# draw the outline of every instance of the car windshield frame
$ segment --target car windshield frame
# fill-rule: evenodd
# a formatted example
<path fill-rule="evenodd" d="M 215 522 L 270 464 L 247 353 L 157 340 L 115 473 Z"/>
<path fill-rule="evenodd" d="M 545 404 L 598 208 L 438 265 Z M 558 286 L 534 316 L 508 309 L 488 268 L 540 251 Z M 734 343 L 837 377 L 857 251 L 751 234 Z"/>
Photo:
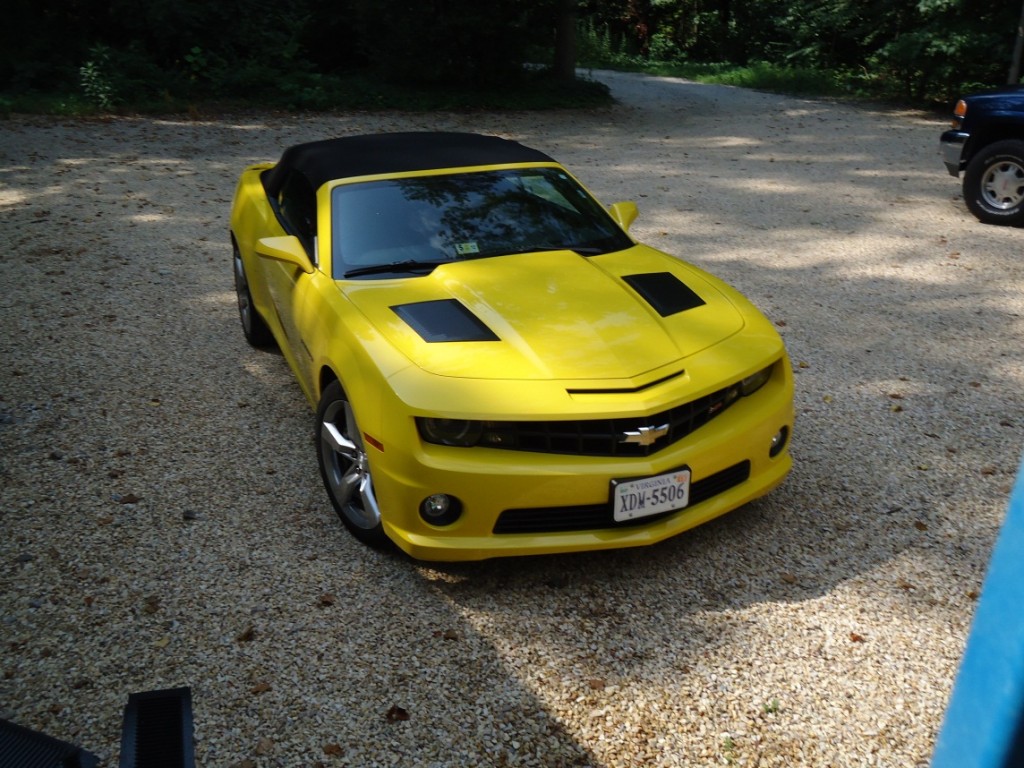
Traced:
<path fill-rule="evenodd" d="M 634 243 L 610 215 L 564 168 L 553 166 L 530 166 L 416 175 L 338 184 L 331 191 L 331 260 L 333 279 L 390 278 L 429 274 L 436 267 L 449 262 L 539 251 L 572 250 L 584 256 L 620 251 Z"/>

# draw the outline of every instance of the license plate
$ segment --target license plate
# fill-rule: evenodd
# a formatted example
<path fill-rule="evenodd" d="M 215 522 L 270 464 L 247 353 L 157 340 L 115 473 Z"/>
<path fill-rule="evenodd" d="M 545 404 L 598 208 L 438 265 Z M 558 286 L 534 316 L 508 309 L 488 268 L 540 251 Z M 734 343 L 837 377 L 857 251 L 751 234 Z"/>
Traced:
<path fill-rule="evenodd" d="M 690 469 L 683 468 L 661 475 L 638 479 L 612 481 L 613 516 L 616 523 L 685 508 L 689 501 Z"/>

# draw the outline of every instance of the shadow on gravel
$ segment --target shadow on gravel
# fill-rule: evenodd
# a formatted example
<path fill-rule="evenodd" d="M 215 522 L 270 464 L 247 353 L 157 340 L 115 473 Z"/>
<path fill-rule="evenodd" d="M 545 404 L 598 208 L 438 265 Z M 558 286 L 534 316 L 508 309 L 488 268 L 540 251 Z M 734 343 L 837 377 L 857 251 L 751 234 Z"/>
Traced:
<path fill-rule="evenodd" d="M 226 221 L 233 184 L 239 168 L 254 159 L 246 129 L 144 120 L 117 123 L 125 138 L 111 149 L 102 123 L 19 127 L 40 149 L 25 157 L 7 145 L 0 176 L 3 181 L 0 281 L 13 288 L 0 303 L 5 366 L 0 375 L 0 638 L 0 717 L 88 747 L 106 765 L 116 764 L 123 707 L 128 693 L 189 684 L 194 700 L 198 763 L 207 766 L 328 765 L 426 765 L 601 766 L 600 762 L 505 665 L 488 638 L 477 633 L 405 560 L 369 551 L 348 538 L 326 502 L 313 454 L 311 414 L 279 354 L 249 350 L 240 335 L 233 294 Z M 281 136 L 264 137 L 267 155 L 278 154 Z"/>

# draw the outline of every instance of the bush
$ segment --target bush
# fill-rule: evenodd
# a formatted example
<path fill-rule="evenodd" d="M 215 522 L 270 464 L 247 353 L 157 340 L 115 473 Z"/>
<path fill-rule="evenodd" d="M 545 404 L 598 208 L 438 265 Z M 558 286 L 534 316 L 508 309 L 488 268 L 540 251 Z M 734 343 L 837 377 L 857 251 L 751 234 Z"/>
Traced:
<path fill-rule="evenodd" d="M 79 70 L 81 88 L 87 100 L 94 106 L 103 111 L 110 111 L 114 106 L 116 100 L 114 87 L 110 75 L 110 49 L 101 45 L 96 45 L 90 51 L 90 58 Z"/>

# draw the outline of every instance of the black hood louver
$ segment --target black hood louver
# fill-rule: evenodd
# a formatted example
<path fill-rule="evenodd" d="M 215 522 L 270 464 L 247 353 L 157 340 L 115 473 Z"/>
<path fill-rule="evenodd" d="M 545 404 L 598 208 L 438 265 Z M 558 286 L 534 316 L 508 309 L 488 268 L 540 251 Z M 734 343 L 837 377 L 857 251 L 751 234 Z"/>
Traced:
<path fill-rule="evenodd" d="M 446 342 L 495 341 L 500 340 L 485 324 L 456 299 L 446 299 L 391 306 L 393 311 L 428 343 Z"/>
<path fill-rule="evenodd" d="M 623 280 L 655 309 L 663 318 L 706 304 L 703 299 L 670 272 L 657 272 L 623 276 Z"/>

